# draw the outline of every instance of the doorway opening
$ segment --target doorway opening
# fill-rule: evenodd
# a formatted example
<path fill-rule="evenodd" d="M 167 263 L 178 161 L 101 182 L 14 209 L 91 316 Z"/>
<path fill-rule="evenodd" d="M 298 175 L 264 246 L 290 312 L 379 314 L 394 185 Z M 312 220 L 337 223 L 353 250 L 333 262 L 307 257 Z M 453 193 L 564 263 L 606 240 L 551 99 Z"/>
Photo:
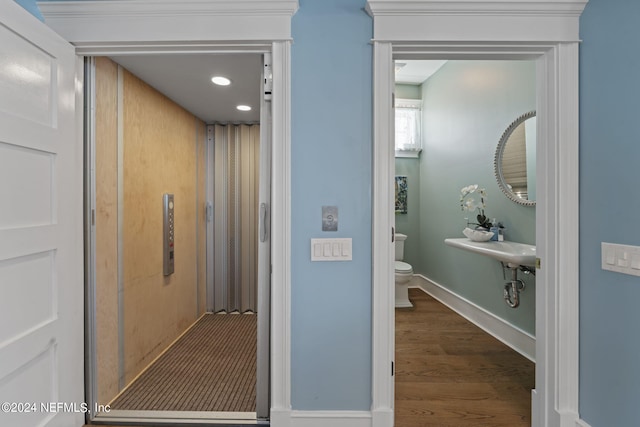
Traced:
<path fill-rule="evenodd" d="M 269 418 L 269 255 L 268 222 L 257 223 L 260 203 L 269 204 L 270 168 L 262 166 L 270 161 L 270 135 L 269 52 L 235 53 L 213 53 L 199 54 L 90 57 L 86 64 L 87 112 L 87 208 L 91 240 L 88 256 L 88 402 L 101 409 L 91 420 L 105 422 L 228 422 L 256 424 Z M 228 180 L 244 184 L 233 190 L 227 212 L 232 212 L 240 225 L 251 224 L 255 231 L 231 236 L 210 235 L 209 230 L 226 215 L 213 210 L 215 191 L 207 177 L 216 175 L 215 148 L 223 146 L 232 148 L 237 157 L 216 160 L 234 165 Z M 251 294 L 251 306 L 220 310 L 207 303 L 215 300 L 212 284 L 216 271 L 215 260 L 247 259 L 246 264 L 234 263 L 233 268 Z M 231 140 L 213 136 L 213 127 L 243 129 Z M 228 88 L 213 85 L 212 76 L 229 75 L 232 83 Z M 235 282 L 226 277 L 227 293 L 239 297 L 242 293 L 233 291 Z M 211 249 L 224 237 L 226 252 Z M 192 84 L 203 79 L 203 85 Z"/>
<path fill-rule="evenodd" d="M 543 267 L 536 270 L 535 306 L 536 356 L 535 387 L 532 391 L 532 425 L 542 425 L 558 415 L 554 411 L 556 399 L 566 403 L 566 408 L 574 408 L 577 401 L 577 369 L 567 361 L 577 362 L 577 259 L 572 256 L 577 245 L 576 228 L 571 226 L 577 217 L 577 205 L 574 198 L 578 182 L 575 166 L 577 162 L 577 99 L 571 96 L 561 97 L 568 102 L 558 103 L 564 89 L 573 96 L 577 71 L 577 43 L 524 43 L 505 46 L 489 42 L 479 42 L 471 47 L 461 42 L 422 44 L 401 42 L 374 42 L 374 105 L 376 128 L 374 139 L 374 191 L 374 210 L 378 213 L 374 230 L 389 230 L 394 228 L 393 205 L 393 109 L 391 101 L 394 88 L 393 61 L 406 59 L 427 60 L 431 59 L 534 60 L 536 65 L 537 156 L 536 173 L 537 197 L 536 214 L 536 254 Z M 393 290 L 374 278 L 374 333 L 382 342 L 387 335 L 394 336 L 394 307 L 389 302 L 394 300 Z M 374 277 L 393 281 L 393 255 L 385 233 L 375 232 L 374 240 Z M 393 377 L 388 380 L 383 376 L 377 376 L 374 369 L 374 389 L 389 390 L 387 394 L 374 394 L 374 398 L 393 400 Z M 377 349 L 374 345 L 374 365 L 393 364 L 395 349 L 390 339 L 388 349 Z M 556 339 L 563 331 L 567 333 L 568 342 Z M 567 416 L 577 416 L 577 411 L 566 410 Z M 559 278 L 565 275 L 567 279 L 560 288 Z M 567 266 L 559 269 L 561 256 Z M 562 308 L 556 301 L 564 294 Z M 558 194 L 565 194 L 570 200 L 559 199 Z M 394 36 L 387 36 L 380 39 L 395 40 Z M 564 159 L 562 168 L 558 159 Z"/>
<path fill-rule="evenodd" d="M 536 207 L 516 203 L 502 194 L 494 167 L 495 154 L 502 135 L 515 119 L 536 108 L 536 63 L 532 60 L 425 60 L 398 58 L 394 60 L 395 78 L 395 212 L 396 250 L 402 239 L 404 259 L 400 260 L 410 266 L 414 274 L 403 300 L 401 286 L 396 279 L 396 343 L 395 358 L 396 424 L 411 424 L 412 406 L 419 400 L 430 409 L 428 419 L 433 424 L 443 424 L 466 412 L 485 416 L 495 422 L 513 425 L 531 425 L 531 391 L 534 387 L 536 288 L 534 274 L 520 274 L 527 286 L 521 293 L 518 309 L 509 307 L 503 299 L 504 284 L 509 279 L 499 261 L 445 246 L 445 239 L 463 238 L 464 227 L 476 227 L 480 213 L 502 225 L 508 241 L 536 245 Z M 524 139 L 513 142 L 514 161 L 504 167 L 514 171 L 512 183 L 528 184 Z M 462 189 L 475 185 L 478 189 L 463 198 Z M 528 177 L 535 184 L 535 161 Z M 477 407 L 475 398 L 481 398 L 484 404 Z M 465 393 L 472 390 L 472 397 L 464 399 Z M 536 185 L 529 184 L 531 197 Z M 535 160 L 535 140 L 531 147 Z"/>

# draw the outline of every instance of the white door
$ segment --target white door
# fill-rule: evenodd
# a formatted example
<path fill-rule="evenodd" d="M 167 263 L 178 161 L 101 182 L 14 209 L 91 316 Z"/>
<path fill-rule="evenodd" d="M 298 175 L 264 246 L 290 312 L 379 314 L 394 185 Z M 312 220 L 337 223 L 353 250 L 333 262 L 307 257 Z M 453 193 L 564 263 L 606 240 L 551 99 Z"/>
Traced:
<path fill-rule="evenodd" d="M 0 425 L 16 427 L 52 426 L 77 427 L 84 423 L 83 347 L 82 148 L 76 129 L 76 90 L 81 90 L 81 84 L 76 85 L 76 58 L 73 47 L 13 1 L 1 0 L 0 5 L 0 405 Z"/>

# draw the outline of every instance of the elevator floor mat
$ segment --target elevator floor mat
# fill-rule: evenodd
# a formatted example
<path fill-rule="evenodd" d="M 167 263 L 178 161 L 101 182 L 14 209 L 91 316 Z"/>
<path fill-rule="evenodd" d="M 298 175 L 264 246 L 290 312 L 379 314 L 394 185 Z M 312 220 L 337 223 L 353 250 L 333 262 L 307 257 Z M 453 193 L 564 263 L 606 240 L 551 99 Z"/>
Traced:
<path fill-rule="evenodd" d="M 256 412 L 256 334 L 257 316 L 249 314 L 208 314 L 203 317 L 152 364 L 119 396 L 110 405 L 112 410 L 186 411 Z"/>

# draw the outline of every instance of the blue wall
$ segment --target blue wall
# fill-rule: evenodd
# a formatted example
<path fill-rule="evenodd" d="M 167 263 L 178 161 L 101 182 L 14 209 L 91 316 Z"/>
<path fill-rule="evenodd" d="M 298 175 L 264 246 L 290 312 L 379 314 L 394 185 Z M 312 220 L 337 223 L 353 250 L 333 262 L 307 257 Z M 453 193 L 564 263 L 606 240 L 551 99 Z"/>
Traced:
<path fill-rule="evenodd" d="M 640 56 L 637 49 L 640 36 L 640 3 L 636 0 L 590 0 L 581 19 L 580 120 L 580 410 L 582 418 L 593 427 L 623 427 L 640 425 L 640 341 L 638 330 L 640 323 L 640 278 L 601 270 L 600 242 L 640 245 L 639 217 L 640 209 L 639 173 L 640 151 L 640 129 L 637 125 L 639 113 L 638 102 L 640 95 Z"/>
<path fill-rule="evenodd" d="M 395 158 L 395 172 L 396 176 L 407 176 L 407 213 L 395 213 L 395 227 L 397 232 L 405 234 L 408 236 L 404 246 L 404 261 L 413 266 L 414 272 L 420 273 L 415 267 L 419 265 L 421 257 L 421 251 L 419 234 L 421 214 L 420 213 L 420 159 L 416 158 Z"/>
<path fill-rule="evenodd" d="M 413 270 L 421 274 L 528 333 L 535 335 L 535 281 L 533 277 L 519 274 L 528 286 L 521 294 L 520 306 L 516 309 L 509 307 L 503 299 L 504 281 L 502 266 L 495 260 L 445 245 L 444 238 L 463 237 L 462 230 L 466 225 L 465 216 L 474 222 L 477 212 L 462 211 L 460 207 L 460 190 L 467 185 L 477 184 L 487 190 L 485 215 L 503 223 L 505 227 L 505 239 L 535 245 L 535 208 L 519 205 L 508 199 L 500 190 L 494 172 L 494 156 L 499 141 L 506 128 L 522 114 L 536 109 L 535 66 L 534 61 L 456 61 L 447 62 L 422 85 L 424 145 L 420 160 L 420 233 L 407 239 L 419 239 L 420 257 Z"/>
<path fill-rule="evenodd" d="M 407 158 L 395 157 L 395 176 L 407 176 L 408 209 L 406 213 L 395 213 L 395 227 L 397 232 L 405 234 L 413 237 L 406 239 L 404 247 L 404 261 L 414 266 L 419 262 L 420 250 L 420 239 L 415 237 L 419 235 L 420 223 L 420 158 Z M 422 99 L 422 85 L 399 84 L 395 84 L 395 99 Z"/>
<path fill-rule="evenodd" d="M 371 404 L 371 244 L 372 80 L 372 19 L 364 12 L 365 0 L 302 0 L 292 22 L 293 43 L 292 52 L 292 358 L 292 405 L 294 409 L 309 410 L 334 409 L 369 410 Z M 310 262 L 310 239 L 318 237 L 353 237 L 353 262 Z M 321 209 L 322 205 L 336 205 L 339 209 L 339 232 L 321 232 Z"/>

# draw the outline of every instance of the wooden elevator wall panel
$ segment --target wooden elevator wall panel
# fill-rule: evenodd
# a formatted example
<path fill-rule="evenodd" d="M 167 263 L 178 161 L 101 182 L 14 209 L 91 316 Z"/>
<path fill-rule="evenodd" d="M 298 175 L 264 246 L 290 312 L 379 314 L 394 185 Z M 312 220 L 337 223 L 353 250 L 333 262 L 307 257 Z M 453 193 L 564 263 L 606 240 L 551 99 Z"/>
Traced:
<path fill-rule="evenodd" d="M 96 282 L 96 320 L 97 338 L 96 342 L 97 358 L 97 402 L 106 405 L 118 392 L 118 283 L 117 248 L 118 226 L 117 220 L 118 204 L 117 181 L 117 127 L 118 123 L 117 96 L 117 64 L 106 58 L 96 58 L 95 71 L 95 142 L 96 210 L 95 214 L 96 256 L 95 268 Z"/>
<path fill-rule="evenodd" d="M 125 70 L 123 95 L 124 159 L 123 266 L 125 383 L 129 382 L 196 319 L 197 305 L 197 282 L 196 195 L 196 136 L 195 117 Z M 169 276 L 163 276 L 162 239 L 163 224 L 162 197 L 164 193 L 174 193 L 175 241 L 175 273 Z"/>

